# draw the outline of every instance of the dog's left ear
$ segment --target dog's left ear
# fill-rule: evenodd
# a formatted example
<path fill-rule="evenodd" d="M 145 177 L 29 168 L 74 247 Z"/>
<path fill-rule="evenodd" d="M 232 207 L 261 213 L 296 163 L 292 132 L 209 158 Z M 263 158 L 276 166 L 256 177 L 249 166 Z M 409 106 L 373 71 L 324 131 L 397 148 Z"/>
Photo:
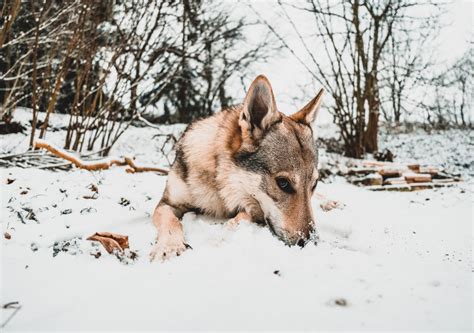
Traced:
<path fill-rule="evenodd" d="M 297 122 L 307 125 L 311 125 L 316 118 L 320 108 L 322 102 L 322 98 L 324 94 L 324 89 L 321 89 L 318 93 L 315 98 L 314 98 L 306 105 L 299 111 L 290 116 L 290 118 Z"/>
<path fill-rule="evenodd" d="M 245 137 L 258 140 L 263 134 L 272 124 L 281 119 L 281 115 L 277 109 L 273 92 L 269 80 L 263 75 L 259 75 L 252 83 L 246 95 L 239 120 L 239 124 L 241 127 Z"/>

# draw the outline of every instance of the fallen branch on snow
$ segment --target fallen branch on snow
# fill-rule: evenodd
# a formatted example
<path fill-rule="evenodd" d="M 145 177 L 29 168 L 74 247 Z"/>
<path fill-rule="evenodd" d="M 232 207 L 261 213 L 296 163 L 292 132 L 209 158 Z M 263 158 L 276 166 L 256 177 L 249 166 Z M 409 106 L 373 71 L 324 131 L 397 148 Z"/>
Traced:
<path fill-rule="evenodd" d="M 166 174 L 168 173 L 168 171 L 163 169 L 152 167 L 154 166 L 137 166 L 134 162 L 132 158 L 128 157 L 124 157 L 125 164 L 129 166 L 130 167 L 126 169 L 126 172 L 130 173 L 155 171 L 160 172 Z"/>
<path fill-rule="evenodd" d="M 149 166 L 145 167 L 136 166 L 132 158 L 128 157 L 121 158 L 113 157 L 109 157 L 98 160 L 90 161 L 85 161 L 71 153 L 44 140 L 37 139 L 34 144 L 34 148 L 42 148 L 47 150 L 56 156 L 57 156 L 70 162 L 80 169 L 85 169 L 91 171 L 109 169 L 112 165 L 123 166 L 129 166 L 126 171 L 131 173 L 152 171 L 150 172 L 158 172 L 164 174 L 168 174 L 168 170 Z"/>

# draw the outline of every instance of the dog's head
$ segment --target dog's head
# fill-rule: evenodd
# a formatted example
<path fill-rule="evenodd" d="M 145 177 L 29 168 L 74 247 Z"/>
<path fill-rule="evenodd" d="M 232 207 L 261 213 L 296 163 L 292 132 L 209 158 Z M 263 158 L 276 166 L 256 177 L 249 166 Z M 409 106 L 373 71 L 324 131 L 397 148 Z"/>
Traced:
<path fill-rule="evenodd" d="M 268 79 L 264 76 L 258 76 L 253 82 L 248 91 L 240 114 L 239 125 L 241 129 L 242 139 L 241 149 L 236 156 L 237 162 L 247 170 L 260 176 L 260 183 L 256 192 L 251 194 L 259 204 L 264 216 L 266 224 L 275 235 L 289 245 L 297 244 L 303 246 L 310 238 L 315 228 L 315 220 L 311 205 L 311 199 L 318 180 L 317 161 L 317 150 L 311 124 L 315 119 L 322 101 L 323 89 L 318 95 L 299 111 L 288 117 L 278 111 L 272 89 Z"/>

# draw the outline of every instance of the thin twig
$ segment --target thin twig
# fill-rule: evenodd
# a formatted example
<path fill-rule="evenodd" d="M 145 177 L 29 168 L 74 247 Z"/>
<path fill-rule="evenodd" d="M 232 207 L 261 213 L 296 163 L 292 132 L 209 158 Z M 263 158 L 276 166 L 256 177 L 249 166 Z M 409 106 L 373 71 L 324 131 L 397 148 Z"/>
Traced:
<path fill-rule="evenodd" d="M 11 302 L 4 305 L 3 306 L 4 309 L 14 309 L 13 313 L 10 315 L 0 327 L 3 329 L 8 323 L 16 314 L 22 307 L 19 304 L 19 302 Z"/>

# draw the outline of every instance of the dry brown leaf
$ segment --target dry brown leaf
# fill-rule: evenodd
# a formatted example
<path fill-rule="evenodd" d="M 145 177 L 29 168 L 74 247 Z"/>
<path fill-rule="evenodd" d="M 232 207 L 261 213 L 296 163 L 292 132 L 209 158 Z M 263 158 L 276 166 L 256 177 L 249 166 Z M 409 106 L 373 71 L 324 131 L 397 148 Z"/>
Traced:
<path fill-rule="evenodd" d="M 119 244 L 114 240 L 110 238 L 103 237 L 95 235 L 90 237 L 89 236 L 88 240 L 96 241 L 100 242 L 107 251 L 107 252 L 111 254 L 115 250 L 122 251 L 122 250 Z"/>
<path fill-rule="evenodd" d="M 128 236 L 122 235 L 106 232 L 98 232 L 93 235 L 87 238 L 87 240 L 97 241 L 101 243 L 107 251 L 108 253 L 112 253 L 116 249 L 122 251 L 127 248 L 129 248 Z"/>
<path fill-rule="evenodd" d="M 117 234 L 106 232 L 99 232 L 101 233 L 96 233 L 97 235 L 114 239 L 115 241 L 119 243 L 120 247 L 123 249 L 129 248 L 129 245 L 128 236 L 124 235 Z"/>

